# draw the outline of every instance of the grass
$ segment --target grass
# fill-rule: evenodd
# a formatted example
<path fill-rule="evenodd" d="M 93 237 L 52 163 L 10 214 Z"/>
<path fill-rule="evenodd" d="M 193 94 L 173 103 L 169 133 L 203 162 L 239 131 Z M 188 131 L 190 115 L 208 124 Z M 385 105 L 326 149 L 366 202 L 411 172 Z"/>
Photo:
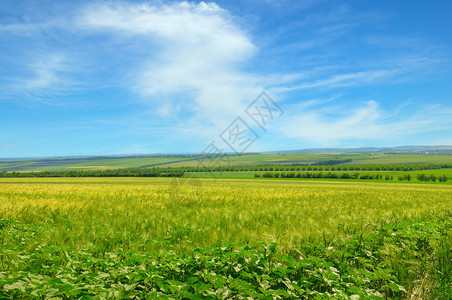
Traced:
<path fill-rule="evenodd" d="M 98 167 L 105 168 L 128 168 L 144 166 L 149 165 L 155 165 L 164 164 L 176 161 L 180 161 L 180 158 L 126 158 L 128 159 L 107 160 L 96 163 L 90 162 L 74 164 L 66 168 L 70 169 L 75 168 L 79 168 L 92 169 L 94 164 L 98 169 Z"/>
<path fill-rule="evenodd" d="M 398 154 L 306 154 L 274 153 L 262 153 L 260 154 L 253 154 L 233 155 L 229 156 L 229 161 L 220 162 L 220 165 L 227 166 L 249 166 L 268 165 L 272 164 L 277 165 L 310 164 L 322 161 L 351 159 L 353 161 L 342 164 L 349 165 L 403 164 L 447 163 L 452 164 L 452 155 Z M 122 157 L 99 157 L 77 158 L 45 159 L 10 161 L 0 161 L 0 171 L 4 170 L 11 171 L 60 171 L 65 170 L 96 169 L 133 168 L 145 166 L 149 166 L 162 165 L 166 167 L 199 167 L 200 163 L 196 160 L 194 160 L 195 156 L 188 155 L 183 157 L 164 157 L 158 156 Z M 206 161 L 205 165 L 209 166 L 209 161 Z"/>
<path fill-rule="evenodd" d="M 342 297 L 347 298 L 353 295 L 399 298 L 422 292 L 443 297 L 450 292 L 450 265 L 450 241 L 452 201 L 452 185 L 416 184 L 403 185 L 394 183 L 268 180 L 129 178 L 31 178 L 29 179 L 0 179 L 0 240 L 0 287 L 4 294 L 19 298 L 42 297 L 80 298 L 84 295 L 103 295 L 107 297 L 154 297 L 166 295 L 176 298 L 210 297 L 214 299 L 228 297 L 273 298 L 277 296 L 287 298 Z"/>
<path fill-rule="evenodd" d="M 347 165 L 350 164 L 356 165 L 369 164 L 375 165 L 380 164 L 417 164 L 440 163 L 452 163 L 452 155 L 424 155 L 402 154 L 385 154 L 381 155 L 372 155 L 365 157 L 360 158 L 358 157 L 353 158 L 351 163 L 346 163 Z"/>
<path fill-rule="evenodd" d="M 228 160 L 220 161 L 219 164 L 223 166 L 253 166 L 274 164 L 277 165 L 306 164 L 314 163 L 319 161 L 323 161 L 336 159 L 353 159 L 355 158 L 364 159 L 369 156 L 365 154 L 287 154 L 281 153 L 283 154 L 261 153 L 263 154 L 246 154 L 229 156 Z M 192 161 L 190 162 L 181 162 L 170 164 L 167 167 L 196 167 L 200 164 L 196 161 Z"/>
<path fill-rule="evenodd" d="M 102 157 L 100 158 L 81 158 L 59 159 L 42 159 L 19 161 L 10 162 L 12 161 L 0 162 L 0 170 L 16 171 L 54 171 L 77 170 L 89 169 L 92 170 L 98 170 L 124 168 L 136 168 L 146 166 L 151 166 L 164 165 L 169 163 L 183 161 L 188 158 L 168 157 L 118 157 L 114 158 L 108 157 Z"/>
<path fill-rule="evenodd" d="M 445 175 L 448 179 L 448 181 L 444 183 L 437 180 L 436 182 L 427 182 L 434 184 L 452 184 L 452 169 L 435 169 L 431 170 L 401 171 L 366 171 L 368 170 L 352 171 L 293 171 L 296 173 L 317 173 L 321 172 L 325 174 L 329 172 L 339 174 L 348 173 L 352 174 L 357 172 L 361 175 L 370 174 L 379 174 L 384 177 L 387 175 L 394 178 L 389 181 L 383 179 L 378 181 L 382 182 L 403 183 L 424 183 L 417 179 L 417 174 L 424 174 L 428 176 L 432 175 L 432 174 L 439 178 L 441 176 Z M 262 175 L 270 171 L 224 171 L 222 172 L 185 172 L 184 177 L 189 178 L 217 178 L 240 179 L 253 179 L 256 174 Z M 319 179 L 322 181 L 351 181 L 360 182 L 363 180 L 343 179 Z M 411 181 L 399 181 L 397 177 L 402 177 L 407 174 L 411 175 Z M 271 173 L 288 173 L 292 171 L 272 171 Z M 290 179 L 293 180 L 307 180 L 305 179 Z M 284 181 L 288 179 L 280 179 Z"/>
<path fill-rule="evenodd" d="M 162 247 L 151 241 L 164 239 L 179 229 L 187 234 L 167 247 L 183 252 L 191 251 L 194 247 L 219 246 L 223 241 L 252 243 L 263 242 L 268 243 L 277 242 L 283 251 L 288 251 L 293 247 L 299 247 L 302 240 L 319 240 L 323 234 L 336 235 L 338 224 L 345 224 L 357 230 L 394 219 L 419 219 L 426 215 L 437 214 L 451 208 L 452 187 L 448 185 L 407 185 L 372 183 L 290 181 L 228 180 L 199 180 L 200 185 L 171 186 L 171 179 L 74 179 L 1 179 L 1 202 L 0 213 L 2 218 L 48 226 L 44 234 L 62 246 L 83 248 L 98 243 L 100 236 L 108 241 L 107 250 L 126 244 L 131 248 L 138 247 L 132 241 L 149 241 L 144 250 L 152 251 Z"/>

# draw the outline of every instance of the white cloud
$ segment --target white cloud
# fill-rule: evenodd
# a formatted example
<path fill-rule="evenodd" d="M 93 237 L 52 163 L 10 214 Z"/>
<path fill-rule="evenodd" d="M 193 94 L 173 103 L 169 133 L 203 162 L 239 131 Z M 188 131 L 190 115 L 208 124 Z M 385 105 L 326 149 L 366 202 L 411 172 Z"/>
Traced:
<path fill-rule="evenodd" d="M 304 106 L 300 111 L 299 106 L 287 107 L 286 117 L 278 125 L 277 131 L 289 138 L 307 142 L 311 145 L 322 146 L 338 146 L 349 140 L 358 141 L 388 142 L 427 132 L 432 132 L 449 128 L 452 124 L 450 118 L 450 110 L 437 107 L 422 107 L 410 116 L 382 110 L 377 101 L 371 100 L 364 103 L 359 107 L 353 109 L 344 105 L 330 106 L 330 111 L 310 105 Z"/>
<path fill-rule="evenodd" d="M 336 75 L 332 75 L 330 78 L 307 82 L 284 87 L 278 87 L 271 90 L 276 93 L 287 92 L 298 90 L 318 88 L 333 88 L 351 86 L 363 84 L 368 83 L 374 83 L 392 76 L 400 72 L 400 70 L 375 70 L 371 71 L 366 71 Z"/>
<path fill-rule="evenodd" d="M 220 129 L 233 119 L 266 86 L 271 95 L 282 95 L 287 92 L 310 89 L 314 90 L 375 84 L 409 71 L 413 64 L 409 63 L 361 69 L 355 72 L 329 72 L 316 74 L 315 68 L 296 74 L 270 74 L 266 76 L 246 73 L 243 67 L 258 51 L 246 32 L 237 26 L 233 16 L 214 3 L 183 3 L 154 5 L 122 3 L 104 3 L 92 5 L 85 9 L 78 20 L 79 26 L 85 30 L 112 34 L 116 38 L 142 41 L 141 46 L 149 49 L 149 53 L 134 70 L 134 88 L 146 99 L 158 107 L 154 110 L 165 118 L 179 118 L 182 114 L 186 130 L 207 135 L 218 135 Z M 434 127 L 430 119 L 404 117 L 400 119 L 390 118 L 390 114 L 381 111 L 377 102 L 372 100 L 365 103 L 362 107 L 346 111 L 342 115 L 333 117 L 328 114 L 337 107 L 311 108 L 301 114 L 287 114 L 279 131 L 290 138 L 300 138 L 325 145 L 351 139 L 389 139 Z M 340 12 L 329 15 L 319 30 L 330 39 L 353 26 L 344 21 L 344 16 L 349 15 L 349 9 L 345 5 Z M 307 18 L 304 22 L 311 26 L 319 21 Z M 321 65 L 316 68 L 327 68 L 332 66 Z M 355 22 L 365 22 L 361 19 Z"/>
<path fill-rule="evenodd" d="M 171 109 L 192 113 L 194 121 L 198 117 L 207 118 L 212 124 L 222 124 L 241 111 L 258 93 L 261 89 L 256 83 L 256 78 L 244 72 L 241 67 L 257 50 L 245 32 L 235 25 L 233 17 L 216 4 L 201 2 L 197 4 L 182 2 L 183 3 L 154 6 L 146 4 L 136 4 L 124 3 L 92 5 L 84 11 L 78 22 L 80 27 L 89 30 L 104 31 L 122 35 L 123 38 L 141 38 L 143 47 L 149 47 L 149 54 L 135 70 L 138 74 L 134 86 L 142 96 L 161 106 L 158 110 L 164 116 L 171 116 Z"/>
<path fill-rule="evenodd" d="M 12 74 L 4 80 L 4 90 L 11 95 L 23 95 L 30 99 L 36 100 L 43 103 L 50 104 L 63 104 L 58 102 L 54 96 L 56 96 L 75 91 L 80 88 L 80 84 L 72 79 L 77 69 L 74 59 L 69 57 L 66 53 L 56 51 L 45 53 L 41 49 L 36 51 L 33 55 L 21 57 L 21 60 L 17 62 L 17 69 L 16 73 Z"/>
<path fill-rule="evenodd" d="M 63 83 L 64 80 L 60 77 L 60 73 L 67 71 L 66 62 L 65 56 L 59 53 L 44 55 L 38 58 L 30 65 L 31 74 L 32 76 L 28 78 L 23 80 L 24 88 L 28 90 L 36 90 L 49 88 Z"/>
<path fill-rule="evenodd" d="M 6 71 L 4 78 L 20 78 L 6 82 L 14 82 L 16 91 L 44 98 L 64 92 L 75 90 L 78 84 L 70 79 L 75 77 L 86 89 L 115 88 L 128 88 L 149 104 L 154 114 L 141 123 L 132 118 L 130 127 L 151 136 L 157 132 L 167 132 L 166 140 L 172 137 L 183 138 L 204 137 L 208 139 L 219 134 L 263 89 L 283 100 L 288 92 L 319 92 L 316 97 L 322 97 L 325 89 L 365 85 L 404 80 L 408 73 L 415 76 L 434 62 L 430 56 L 416 51 L 394 55 L 393 51 L 383 58 L 369 58 L 364 50 L 356 57 L 349 51 L 355 49 L 347 43 L 337 43 L 340 37 L 352 33 L 353 29 L 369 21 L 365 15 L 357 15 L 345 5 L 326 13 L 307 13 L 305 18 L 276 30 L 274 45 L 270 45 L 260 53 L 249 33 L 238 25 L 237 19 L 215 3 L 168 2 L 156 1 L 141 4 L 133 2 L 96 1 L 90 5 L 75 5 L 74 11 L 57 14 L 44 14 L 45 18 L 23 23 L 0 25 L 0 33 L 17 37 L 10 45 L 20 44 L 29 37 L 31 42 L 22 44 L 23 59 L 18 63 L 20 70 L 12 76 Z M 287 112 L 276 131 L 292 139 L 302 139 L 323 145 L 339 144 L 345 140 L 369 140 L 392 139 L 409 134 L 450 127 L 445 125 L 448 118 L 434 110 L 420 110 L 417 116 L 385 111 L 373 100 L 344 109 L 332 99 L 301 102 L 292 95 L 282 109 Z M 391 40 L 384 37 L 364 39 L 366 44 L 383 44 Z M 258 61 L 269 66 L 250 65 L 259 53 Z M 407 40 L 397 46 L 404 50 L 411 41 Z M 276 6 L 285 6 L 283 2 L 268 0 Z M 16 58 L 15 48 L 11 46 L 10 54 Z M 151 127 L 146 123 L 154 116 Z M 164 129 L 156 129 L 155 124 L 161 125 Z"/>
<path fill-rule="evenodd" d="M 26 34 L 26 32 L 28 32 L 33 28 L 35 28 L 35 26 L 31 26 L 27 24 L 0 24 L 0 32 L 4 34 L 6 33 L 15 34 Z"/>

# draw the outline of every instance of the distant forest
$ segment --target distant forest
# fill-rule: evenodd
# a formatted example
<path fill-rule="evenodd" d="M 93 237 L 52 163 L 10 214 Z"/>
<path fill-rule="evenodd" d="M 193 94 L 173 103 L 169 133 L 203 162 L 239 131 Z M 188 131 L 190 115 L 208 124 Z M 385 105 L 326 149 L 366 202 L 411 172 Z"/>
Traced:
<path fill-rule="evenodd" d="M 0 177 L 16 178 L 31 177 L 181 177 L 185 174 L 183 170 L 176 169 L 172 170 L 170 169 L 166 170 L 156 169 L 120 169 L 98 170 L 90 170 L 68 171 L 56 171 L 52 172 L 48 171 L 42 172 L 0 172 Z"/>

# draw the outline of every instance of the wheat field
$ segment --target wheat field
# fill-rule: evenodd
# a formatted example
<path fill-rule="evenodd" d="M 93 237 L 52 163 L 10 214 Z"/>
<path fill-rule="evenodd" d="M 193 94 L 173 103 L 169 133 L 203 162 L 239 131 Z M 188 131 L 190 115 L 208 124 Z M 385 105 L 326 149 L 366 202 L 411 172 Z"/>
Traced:
<path fill-rule="evenodd" d="M 278 243 L 282 252 L 289 251 L 306 240 L 315 241 L 327 236 L 335 236 L 346 227 L 349 232 L 363 231 L 368 226 L 391 222 L 395 220 L 420 220 L 450 212 L 452 208 L 452 186 L 411 184 L 407 185 L 372 183 L 268 181 L 242 180 L 188 180 L 154 179 L 90 178 L 72 179 L 50 178 L 46 179 L 2 179 L 0 186 L 0 217 L 31 224 L 43 229 L 41 238 L 36 237 L 36 241 L 79 249 L 93 245 L 98 245 L 109 250 L 117 248 L 138 248 L 150 251 L 168 247 L 185 253 L 197 247 L 218 246 L 224 241 L 254 244 L 258 242 Z"/>
<path fill-rule="evenodd" d="M 301 299 L 351 298 L 398 299 L 413 297 L 447 298 L 451 294 L 452 185 L 277 180 L 153 178 L 2 178 L 0 185 L 0 298 L 11 299 Z"/>

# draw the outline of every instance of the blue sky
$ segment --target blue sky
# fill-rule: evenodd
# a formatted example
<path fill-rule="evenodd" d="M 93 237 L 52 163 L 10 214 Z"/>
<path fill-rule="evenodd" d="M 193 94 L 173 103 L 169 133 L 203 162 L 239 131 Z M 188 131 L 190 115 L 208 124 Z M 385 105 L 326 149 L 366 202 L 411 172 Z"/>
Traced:
<path fill-rule="evenodd" d="M 163 1 L 111 1 L 1 0 L 0 9 L 0 157 L 26 157 L 147 153 L 195 153 L 203 151 L 213 140 L 221 151 L 231 151 L 220 136 L 238 116 L 258 137 L 246 151 L 286 150 L 319 147 L 349 147 L 452 144 L 452 1 L 313 1 L 260 0 L 197 2 Z M 266 128 L 259 127 L 244 111 L 264 90 L 282 110 L 283 114 L 267 120 Z"/>

